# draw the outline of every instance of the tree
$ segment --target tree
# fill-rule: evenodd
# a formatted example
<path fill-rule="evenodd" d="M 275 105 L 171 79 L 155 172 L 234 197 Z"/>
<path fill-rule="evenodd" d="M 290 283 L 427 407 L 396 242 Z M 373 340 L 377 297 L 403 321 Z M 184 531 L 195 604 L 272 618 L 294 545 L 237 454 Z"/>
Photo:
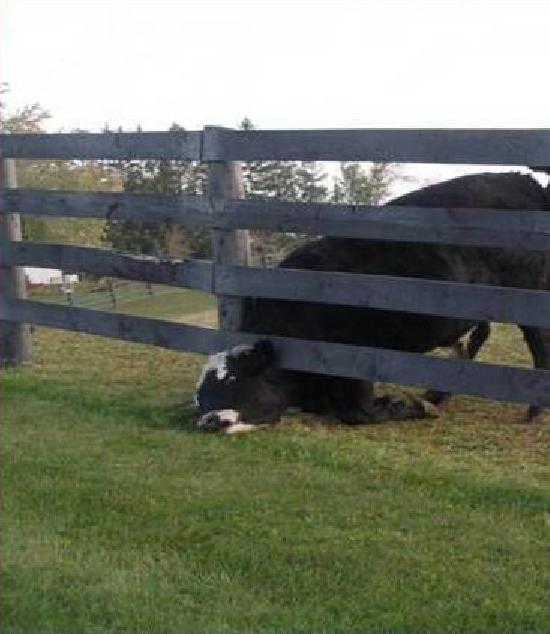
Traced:
<path fill-rule="evenodd" d="M 121 190 L 121 183 L 118 174 L 104 162 L 98 161 L 21 160 L 17 160 L 16 165 L 18 186 L 24 188 L 67 190 L 76 191 L 80 190 L 109 191 Z M 52 218 L 46 221 L 41 217 L 23 215 L 22 220 L 22 235 L 25 240 L 41 241 L 72 242 L 90 244 L 100 244 L 104 224 L 103 220 Z M 5 133 L 35 133 L 44 132 L 43 125 L 50 116 L 49 112 L 37 103 L 24 106 L 13 113 L 9 113 L 3 98 L 0 102 L 0 130 Z M 6 83 L 0 86 L 0 95 L 10 92 Z"/>
<path fill-rule="evenodd" d="M 297 200 L 298 196 L 296 176 L 296 163 L 289 161 L 252 161 L 243 163 L 243 181 L 246 198 L 272 198 L 276 197 L 285 200 Z M 249 118 L 245 117 L 238 128 L 244 131 L 254 130 L 254 125 Z"/>
<path fill-rule="evenodd" d="M 333 202 L 377 204 L 385 197 L 394 178 L 393 166 L 382 164 L 373 164 L 367 172 L 359 163 L 342 163 L 339 177 L 335 180 L 330 197 L 326 174 L 319 163 L 314 161 L 251 161 L 243 164 L 243 181 L 245 197 L 266 199 L 275 198 L 288 201 L 311 202 L 325 202 L 329 199 Z M 210 234 L 208 230 L 130 221 L 109 221 L 106 226 L 104 239 L 118 249 L 156 255 L 207 257 L 211 255 Z M 199 195 L 206 192 L 206 166 L 196 162 L 162 161 L 125 161 L 113 163 L 120 171 L 125 191 L 174 195 Z M 261 261 L 277 261 L 290 251 L 311 238 L 304 235 L 289 233 L 271 233 L 263 231 L 250 231 L 253 254 Z M 244 118 L 239 126 L 241 130 L 248 131 L 255 129 L 250 118 Z M 169 130 L 182 130 L 181 126 L 174 124 Z"/>
<path fill-rule="evenodd" d="M 163 223 L 154 223 L 110 220 L 106 224 L 103 239 L 117 249 L 155 255 L 207 257 L 211 251 L 209 230 L 202 228 L 189 228 Z M 204 193 L 206 185 L 206 169 L 204 165 L 196 162 L 169 160 L 132 160 L 114 162 L 110 164 L 119 171 L 125 192 L 154 193 L 168 195 L 198 195 Z M 173 123 L 169 131 L 184 130 L 180 125 Z"/>
<path fill-rule="evenodd" d="M 42 125 L 44 121 L 51 117 L 50 113 L 46 110 L 38 103 L 26 105 L 12 113 L 7 113 L 5 101 L 2 96 L 10 92 L 9 86 L 5 81 L 0 84 L 0 131 L 3 133 L 34 133 L 43 131 Z"/>
<path fill-rule="evenodd" d="M 332 192 L 331 202 L 337 203 L 354 204 L 377 205 L 389 194 L 391 186 L 397 177 L 394 164 L 374 163 L 366 170 L 359 163 L 351 162 L 341 162 L 340 167 L 340 176 L 335 179 Z"/>
<path fill-rule="evenodd" d="M 243 177 L 245 194 L 246 198 L 275 198 L 291 202 L 295 201 L 308 202 L 319 202 L 326 199 L 328 190 L 325 184 L 326 176 L 316 162 L 312 161 L 299 163 L 294 161 L 252 161 L 243 164 Z M 310 238 L 306 236 L 292 233 L 273 233 L 255 230 L 251 232 L 251 243 L 253 255 L 263 263 L 280 260 L 284 255 Z M 244 118 L 239 127 L 243 130 L 253 130 L 254 126 L 250 118 Z"/>
<path fill-rule="evenodd" d="M 41 126 L 42 122 L 50 117 L 50 114 L 37 103 L 25 106 L 14 113 L 8 113 L 6 109 L 6 105 L 3 95 L 9 93 L 9 85 L 3 81 L 0 85 L 0 132 L 7 133 L 39 132 L 42 128 Z M 24 239 L 45 240 L 48 235 L 47 226 L 43 219 L 35 217 L 24 217 L 22 219 L 22 234 Z M 21 171 L 22 161 L 17 161 L 17 172 Z M 23 182 L 19 175 L 19 184 Z"/>
<path fill-rule="evenodd" d="M 326 184 L 327 175 L 322 170 L 318 163 L 314 161 L 302 162 L 295 170 L 295 177 L 297 193 L 297 200 L 304 202 L 322 202 L 327 199 L 328 191 Z"/>

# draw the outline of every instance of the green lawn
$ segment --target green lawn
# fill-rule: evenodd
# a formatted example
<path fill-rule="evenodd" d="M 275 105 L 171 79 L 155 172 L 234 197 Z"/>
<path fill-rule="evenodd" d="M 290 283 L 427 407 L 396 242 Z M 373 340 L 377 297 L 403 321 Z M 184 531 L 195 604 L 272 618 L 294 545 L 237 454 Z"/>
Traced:
<path fill-rule="evenodd" d="M 202 358 L 138 345 L 39 328 L 34 335 L 36 362 L 32 368 L 4 371 L 2 392 L 3 628 L 40 631 L 222 631 L 235 630 L 550 631 L 550 421 L 548 415 L 536 427 L 519 423 L 523 407 L 463 397 L 456 398 L 438 420 L 348 428 L 311 416 L 289 415 L 279 427 L 246 436 L 204 435 L 193 431 L 191 397 Z M 527 363 L 525 348 L 513 329 L 500 327 L 484 357 L 511 363 Z M 173 301 L 170 318 L 204 315 L 212 305 L 200 297 L 187 296 L 192 301 Z M 132 308 L 139 314 L 156 314 L 149 304 Z"/>
<path fill-rule="evenodd" d="M 159 286 L 153 286 L 155 294 L 152 298 L 140 297 L 128 301 L 124 301 L 121 307 L 116 309 L 131 314 L 162 318 L 169 320 L 186 320 L 191 315 L 203 318 L 206 312 L 215 313 L 215 299 L 210 295 L 202 292 Z"/>
<path fill-rule="evenodd" d="M 149 296 L 145 284 L 137 282 L 122 283 L 118 282 L 115 287 L 118 300 L 116 306 L 112 306 L 110 293 L 105 289 L 98 292 L 93 290 L 94 284 L 87 282 L 82 282 L 76 286 L 73 297 L 74 305 L 109 311 L 113 310 L 133 314 L 146 316 L 159 317 L 170 320 L 184 318 L 183 315 L 198 314 L 207 311 L 214 311 L 215 301 L 212 295 L 196 291 L 158 285 L 152 285 L 153 296 Z M 32 291 L 30 298 L 34 300 L 39 300 L 62 304 L 66 304 L 66 300 L 58 287 L 41 287 Z"/>

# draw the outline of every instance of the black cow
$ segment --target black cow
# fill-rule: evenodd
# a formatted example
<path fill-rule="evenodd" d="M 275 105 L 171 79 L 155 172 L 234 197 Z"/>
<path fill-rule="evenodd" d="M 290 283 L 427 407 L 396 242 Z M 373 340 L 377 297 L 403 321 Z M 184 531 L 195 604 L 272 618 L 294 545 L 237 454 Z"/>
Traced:
<path fill-rule="evenodd" d="M 360 380 L 279 370 L 270 342 L 265 340 L 253 346 L 241 346 L 212 356 L 205 365 L 197 387 L 196 401 L 202 416 L 198 424 L 201 429 L 234 431 L 247 426 L 278 421 L 285 408 L 293 406 L 306 411 L 332 415 L 345 422 L 355 423 L 377 420 L 421 417 L 433 414 L 433 408 L 423 399 L 399 400 L 388 397 L 374 398 L 372 384 Z M 299 248 L 285 259 L 280 266 L 295 269 L 393 275 L 536 289 L 550 289 L 550 254 L 501 249 L 398 242 L 387 242 L 342 238 L 323 238 Z M 247 298 L 244 305 L 243 330 L 262 335 L 278 335 L 422 353 L 441 347 L 457 347 L 462 337 L 472 331 L 469 344 L 462 356 L 473 357 L 489 333 L 488 324 L 467 320 L 358 307 L 269 299 Z M 388 204 L 432 207 L 487 208 L 541 210 L 550 209 L 548 194 L 532 177 L 516 173 L 468 175 L 410 193 Z M 550 330 L 519 325 L 533 357 L 535 367 L 550 369 Z M 443 400 L 441 394 L 428 392 L 427 397 L 433 401 Z M 528 417 L 534 418 L 541 409 L 531 406 Z"/>

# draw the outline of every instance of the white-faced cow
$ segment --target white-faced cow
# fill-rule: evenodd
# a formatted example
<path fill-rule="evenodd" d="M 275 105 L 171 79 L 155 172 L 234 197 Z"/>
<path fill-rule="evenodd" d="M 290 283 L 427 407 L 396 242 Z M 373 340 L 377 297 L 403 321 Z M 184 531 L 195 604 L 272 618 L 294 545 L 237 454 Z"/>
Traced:
<path fill-rule="evenodd" d="M 213 355 L 205 365 L 197 387 L 196 401 L 201 415 L 198 425 L 205 430 L 237 431 L 261 424 L 277 422 L 287 407 L 298 407 L 304 411 L 330 415 L 344 422 L 355 423 L 433 415 L 433 407 L 423 399 L 397 399 L 386 396 L 374 398 L 372 384 L 360 380 L 282 370 L 278 368 L 273 348 L 265 336 L 277 335 L 422 353 L 441 347 L 456 347 L 467 332 L 472 334 L 464 355 L 473 358 L 489 333 L 488 323 L 359 307 L 253 298 L 246 298 L 242 330 L 258 334 L 260 342 L 253 346 L 241 346 Z M 336 238 L 323 238 L 301 247 L 287 257 L 280 266 L 295 269 L 390 275 L 536 289 L 550 289 L 550 254 L 502 249 Z M 401 197 L 387 204 L 434 207 L 483 208 L 540 210 L 550 209 L 548 194 L 532 177 L 516 173 L 470 175 L 421 189 Z M 535 367 L 550 369 L 550 330 L 519 325 L 532 355 Z M 434 402 L 442 400 L 444 395 L 429 392 L 426 397 Z M 539 408 L 531 407 L 528 415 L 533 419 L 539 412 Z"/>

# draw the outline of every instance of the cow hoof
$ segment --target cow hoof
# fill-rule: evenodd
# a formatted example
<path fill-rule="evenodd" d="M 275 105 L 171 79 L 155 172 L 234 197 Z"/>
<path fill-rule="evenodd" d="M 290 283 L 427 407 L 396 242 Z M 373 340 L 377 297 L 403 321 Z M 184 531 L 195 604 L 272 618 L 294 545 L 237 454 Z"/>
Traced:
<path fill-rule="evenodd" d="M 439 417 L 439 410 L 434 404 L 422 398 L 416 397 L 409 397 L 406 399 L 401 399 L 388 396 L 384 396 L 377 400 L 378 406 L 386 409 L 390 417 L 398 420 L 429 418 L 434 418 Z"/>
<path fill-rule="evenodd" d="M 340 412 L 339 419 L 348 424 L 358 424 L 379 423 L 387 421 L 433 418 L 439 417 L 439 411 L 437 407 L 428 401 L 420 398 L 412 397 L 405 399 L 398 398 L 389 395 L 385 395 L 374 399 L 372 406 L 361 411 L 355 410 Z"/>

